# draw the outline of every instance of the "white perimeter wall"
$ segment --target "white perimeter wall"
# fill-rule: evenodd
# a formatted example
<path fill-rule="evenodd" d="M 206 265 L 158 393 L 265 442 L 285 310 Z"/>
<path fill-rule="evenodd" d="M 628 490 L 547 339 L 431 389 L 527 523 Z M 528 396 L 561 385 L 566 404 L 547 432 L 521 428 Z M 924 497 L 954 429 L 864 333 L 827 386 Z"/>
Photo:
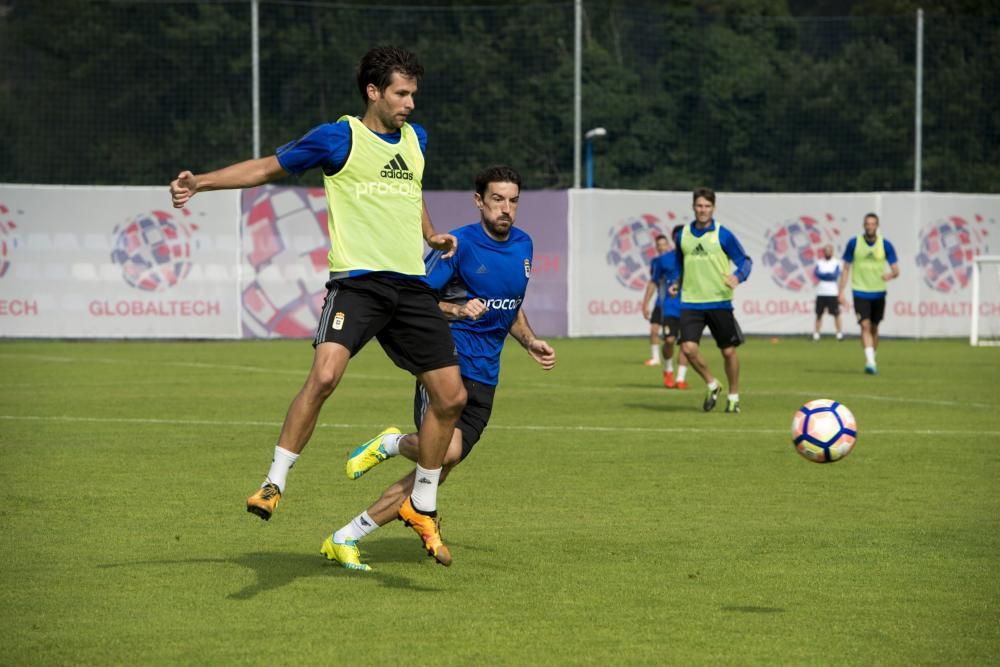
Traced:
<path fill-rule="evenodd" d="M 167 187 L 131 188 L 44 186 L 0 186 L 0 337 L 238 337 L 240 333 L 239 193 L 207 193 L 197 196 L 183 212 L 171 208 Z"/>
<path fill-rule="evenodd" d="M 275 225 L 254 226 L 258 202 L 253 191 L 202 193 L 181 211 L 171 208 L 166 187 L 81 187 L 0 185 L 0 337 L 61 337 L 224 338 L 257 337 L 266 319 L 268 336 L 311 337 L 325 277 L 325 209 L 319 200 L 303 225 L 295 215 L 278 216 Z M 882 230 L 900 254 L 901 279 L 890 283 L 884 334 L 911 337 L 968 335 L 971 312 L 969 280 L 972 256 L 1000 253 L 1000 196 L 902 193 L 761 195 L 719 193 L 716 218 L 735 232 L 755 264 L 749 281 L 736 290 L 735 307 L 741 325 L 747 333 L 794 334 L 810 331 L 813 319 L 812 260 L 819 247 L 831 241 L 840 254 L 848 238 L 860 232 L 864 214 L 873 210 L 882 217 Z M 546 336 L 568 331 L 571 336 L 641 335 L 648 331 L 640 310 L 654 236 L 691 219 L 691 193 L 594 190 L 569 190 L 569 213 L 543 215 L 548 242 L 560 259 L 546 269 L 559 272 L 550 283 L 533 280 L 529 300 L 566 303 L 564 328 L 554 307 Z M 1000 331 L 1000 290 L 989 284 L 981 311 L 985 330 Z M 312 201 L 306 188 L 275 188 L 267 197 Z M 293 291 L 292 306 L 269 318 L 276 292 Z M 290 257 L 276 272 L 275 258 Z M 846 312 L 847 324 L 854 329 L 852 312 Z"/>
<path fill-rule="evenodd" d="M 716 220 L 733 231 L 755 264 L 749 280 L 737 288 L 734 305 L 740 325 L 746 333 L 791 334 L 810 332 L 814 321 L 814 288 L 811 276 L 815 254 L 824 243 L 833 243 L 840 257 L 848 239 L 861 232 L 863 216 L 871 210 L 881 217 L 881 230 L 897 250 L 901 276 L 888 285 L 887 315 L 880 332 L 892 336 L 968 336 L 971 311 L 969 280 L 973 255 L 1000 253 L 1000 196 L 926 193 L 804 194 L 717 194 Z M 647 331 L 641 316 L 641 303 L 654 236 L 692 219 L 691 192 L 611 191 L 594 189 L 570 191 L 569 270 L 569 335 L 574 336 L 636 335 Z M 993 329 L 1000 323 L 1000 293 L 987 294 L 980 312 Z M 856 331 L 851 309 L 845 315 L 845 331 Z"/>

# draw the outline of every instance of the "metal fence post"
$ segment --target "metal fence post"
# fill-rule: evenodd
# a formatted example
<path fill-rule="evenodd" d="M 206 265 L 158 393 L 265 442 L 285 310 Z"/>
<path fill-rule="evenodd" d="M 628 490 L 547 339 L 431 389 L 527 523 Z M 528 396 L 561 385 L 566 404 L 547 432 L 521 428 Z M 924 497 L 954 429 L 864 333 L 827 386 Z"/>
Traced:
<path fill-rule="evenodd" d="M 922 108 L 923 86 L 923 52 L 924 30 L 924 14 L 922 9 L 917 9 L 916 51 L 915 111 L 914 182 L 914 192 L 921 192 L 922 188 Z"/>
<path fill-rule="evenodd" d="M 581 184 L 581 155 L 582 133 L 582 19 L 583 9 L 582 0 L 574 0 L 574 20 L 575 24 L 574 47 L 574 80 L 573 84 L 574 112 L 574 166 L 573 187 L 579 189 Z"/>
<path fill-rule="evenodd" d="M 251 0 L 251 30 L 252 52 L 252 128 L 253 158 L 259 158 L 261 154 L 260 119 L 260 68 L 259 45 L 259 0 Z"/>

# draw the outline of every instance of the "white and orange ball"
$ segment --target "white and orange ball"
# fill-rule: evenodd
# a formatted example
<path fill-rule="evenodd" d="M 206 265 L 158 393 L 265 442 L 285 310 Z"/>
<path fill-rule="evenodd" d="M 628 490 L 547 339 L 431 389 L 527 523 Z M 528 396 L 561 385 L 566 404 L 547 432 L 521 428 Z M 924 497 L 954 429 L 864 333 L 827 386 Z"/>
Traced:
<path fill-rule="evenodd" d="M 847 407 L 836 401 L 828 399 L 817 399 L 808 402 L 798 409 L 793 417 L 792 428 L 792 440 L 796 450 L 805 458 L 816 463 L 826 463 L 835 462 L 847 456 L 853 449 L 857 439 L 857 423 L 855 417 Z"/>

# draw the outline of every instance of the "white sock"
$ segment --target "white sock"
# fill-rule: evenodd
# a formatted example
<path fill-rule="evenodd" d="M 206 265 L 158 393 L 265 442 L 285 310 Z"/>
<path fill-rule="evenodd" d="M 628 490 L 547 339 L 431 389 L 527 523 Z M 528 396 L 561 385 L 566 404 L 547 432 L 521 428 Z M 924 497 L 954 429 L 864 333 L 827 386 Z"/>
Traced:
<path fill-rule="evenodd" d="M 672 372 L 673 370 L 673 365 L 672 358 L 673 357 L 669 358 L 665 361 L 664 370 L 667 372 Z"/>
<path fill-rule="evenodd" d="M 721 387 L 721 385 L 718 381 L 717 379 L 713 379 L 710 383 L 707 384 L 707 388 L 713 390 L 717 388 Z"/>
<path fill-rule="evenodd" d="M 739 394 L 737 393 L 729 393 L 727 397 L 729 402 L 735 402 L 739 401 Z"/>
<path fill-rule="evenodd" d="M 660 358 L 660 349 L 658 344 L 651 344 L 651 358 L 655 361 L 659 362 Z"/>
<path fill-rule="evenodd" d="M 872 347 L 865 347 L 864 349 L 866 361 L 867 364 L 873 366 L 876 364 L 875 357 L 875 349 Z"/>
<path fill-rule="evenodd" d="M 392 457 L 399 455 L 399 442 L 404 436 L 404 434 L 388 434 L 382 438 L 382 445 L 386 452 L 387 456 Z"/>
<path fill-rule="evenodd" d="M 348 540 L 359 540 L 374 531 L 379 527 L 366 511 L 359 515 L 339 530 L 334 533 L 333 540 L 335 543 L 342 544 Z"/>
<path fill-rule="evenodd" d="M 411 498 L 414 508 L 424 513 L 431 513 L 436 511 L 436 501 L 441 469 L 429 470 L 422 468 L 418 463 L 416 470 L 413 490 L 411 494 Z"/>
<path fill-rule="evenodd" d="M 686 376 L 687 368 L 689 368 L 685 365 L 681 365 L 678 369 L 676 378 L 678 382 L 684 381 Z"/>
<path fill-rule="evenodd" d="M 299 455 L 291 452 L 276 445 L 271 466 L 264 483 L 271 483 L 276 485 L 281 493 L 284 493 L 288 473 L 298 459 Z"/>

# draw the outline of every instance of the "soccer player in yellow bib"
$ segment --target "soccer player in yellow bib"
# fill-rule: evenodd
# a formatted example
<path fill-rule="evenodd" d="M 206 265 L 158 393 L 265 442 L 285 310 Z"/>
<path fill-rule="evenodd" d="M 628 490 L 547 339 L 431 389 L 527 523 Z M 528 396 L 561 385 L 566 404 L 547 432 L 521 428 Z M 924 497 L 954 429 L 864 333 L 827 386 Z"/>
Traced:
<path fill-rule="evenodd" d="M 855 314 L 861 329 L 861 342 L 865 356 L 865 374 L 877 375 L 876 355 L 879 339 L 879 325 L 883 318 L 886 304 L 886 282 L 899 276 L 899 267 L 896 252 L 892 244 L 878 233 L 879 217 L 874 213 L 868 213 L 863 220 L 863 234 L 848 241 L 843 257 L 844 269 L 840 279 L 838 301 L 845 305 L 845 289 L 850 278 Z"/>
<path fill-rule="evenodd" d="M 700 351 L 700 341 L 704 328 L 708 327 L 722 355 L 729 388 L 725 412 L 734 414 L 740 413 L 739 380 L 739 360 L 736 348 L 744 342 L 743 334 L 734 316 L 732 301 L 733 289 L 749 277 L 753 262 L 729 228 L 717 224 L 714 218 L 716 195 L 710 188 L 698 188 L 693 191 L 693 208 L 695 220 L 681 228 L 674 240 L 682 273 L 679 283 L 681 290 L 680 340 L 682 350 L 690 364 L 706 383 L 706 395 L 702 406 L 706 412 L 713 410 L 721 392 L 721 384 L 712 374 Z M 679 287 L 676 283 L 671 289 L 674 294 Z"/>
<path fill-rule="evenodd" d="M 330 239 L 328 291 L 315 336 L 313 364 L 305 383 L 288 408 L 267 475 L 259 489 L 247 500 L 247 511 L 268 521 L 285 491 L 287 476 L 313 432 L 322 406 L 339 384 L 351 358 L 374 336 L 396 365 L 412 373 L 429 393 L 429 407 L 420 428 L 416 474 L 419 481 L 399 508 L 399 517 L 419 534 L 428 553 L 443 565 L 451 564 L 451 554 L 441 540 L 436 519 L 438 484 L 444 457 L 466 396 L 449 327 L 434 293 L 424 281 L 423 242 L 449 257 L 458 245 L 454 235 L 436 233 L 423 203 L 422 182 L 426 133 L 420 125 L 408 123 L 423 68 L 413 53 L 394 47 L 378 47 L 365 54 L 358 69 L 357 84 L 366 109 L 360 118 L 349 116 L 316 127 L 301 138 L 279 148 L 275 155 L 244 161 L 202 175 L 183 170 L 170 186 L 174 207 L 181 208 L 199 191 L 254 187 L 317 167 L 323 169 Z"/>

